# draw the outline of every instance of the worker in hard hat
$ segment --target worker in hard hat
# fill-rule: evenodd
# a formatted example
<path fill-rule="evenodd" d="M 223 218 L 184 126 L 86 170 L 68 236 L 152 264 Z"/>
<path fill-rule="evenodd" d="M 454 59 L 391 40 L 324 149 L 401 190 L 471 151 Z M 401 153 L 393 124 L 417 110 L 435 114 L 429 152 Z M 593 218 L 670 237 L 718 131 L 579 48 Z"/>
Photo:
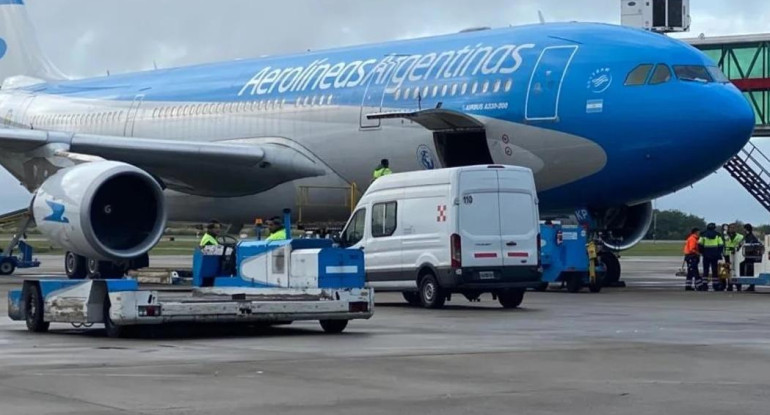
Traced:
<path fill-rule="evenodd" d="M 269 235 L 266 239 L 266 241 L 271 241 L 286 240 L 287 236 L 285 228 L 280 218 L 274 217 L 269 220 L 267 224 L 268 226 Z"/>

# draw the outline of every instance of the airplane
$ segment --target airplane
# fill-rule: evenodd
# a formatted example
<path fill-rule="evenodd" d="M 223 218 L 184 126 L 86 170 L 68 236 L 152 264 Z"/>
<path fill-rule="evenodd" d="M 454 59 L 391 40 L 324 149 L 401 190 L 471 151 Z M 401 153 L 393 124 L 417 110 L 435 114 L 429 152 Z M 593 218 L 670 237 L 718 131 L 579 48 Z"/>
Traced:
<path fill-rule="evenodd" d="M 0 141 L 0 163 L 34 194 L 30 207 L 36 226 L 53 242 L 66 248 L 65 267 L 71 278 L 83 277 L 83 267 L 107 275 L 147 263 L 147 251 L 160 240 L 166 220 L 250 223 L 254 217 L 275 215 L 285 207 L 296 207 L 298 190 L 312 188 L 315 207 L 304 210 L 305 219 L 346 219 L 350 210 L 330 207 L 339 196 L 331 188 L 365 190 L 380 159 L 387 158 L 395 172 L 479 164 L 508 164 L 528 167 L 535 173 L 542 218 L 574 214 L 605 240 L 602 256 L 609 282 L 620 278 L 620 265 L 613 251 L 629 248 L 644 238 L 652 218 L 651 200 L 690 185 L 717 170 L 746 144 L 753 132 L 754 115 L 747 101 L 707 56 L 680 41 L 662 35 L 614 25 L 590 23 L 551 23 L 496 29 L 474 29 L 448 35 L 84 79 L 67 79 L 41 54 L 22 0 L 0 0 Z"/>

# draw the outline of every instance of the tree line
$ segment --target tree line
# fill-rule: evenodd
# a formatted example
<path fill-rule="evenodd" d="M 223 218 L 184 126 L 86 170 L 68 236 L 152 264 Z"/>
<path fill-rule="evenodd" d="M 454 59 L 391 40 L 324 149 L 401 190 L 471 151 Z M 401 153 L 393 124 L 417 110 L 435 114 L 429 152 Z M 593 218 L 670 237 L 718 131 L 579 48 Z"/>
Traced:
<path fill-rule="evenodd" d="M 656 210 L 653 211 L 654 217 L 653 226 L 651 226 L 645 238 L 649 240 L 655 239 L 660 240 L 684 240 L 692 228 L 698 228 L 702 230 L 706 228 L 707 222 L 704 218 L 676 210 Z M 770 224 L 760 225 L 752 224 L 758 237 L 770 233 Z M 742 229 L 744 223 L 739 220 L 732 222 Z M 718 229 L 721 230 L 722 223 L 717 223 Z"/>

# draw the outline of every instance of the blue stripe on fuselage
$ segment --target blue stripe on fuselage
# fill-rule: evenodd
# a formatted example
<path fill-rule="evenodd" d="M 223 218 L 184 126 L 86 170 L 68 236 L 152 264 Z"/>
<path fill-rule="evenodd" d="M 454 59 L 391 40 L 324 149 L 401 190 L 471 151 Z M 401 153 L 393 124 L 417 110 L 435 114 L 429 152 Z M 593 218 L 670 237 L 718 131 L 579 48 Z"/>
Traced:
<path fill-rule="evenodd" d="M 24 5 L 23 0 L 0 0 L 0 6 L 5 5 Z"/>

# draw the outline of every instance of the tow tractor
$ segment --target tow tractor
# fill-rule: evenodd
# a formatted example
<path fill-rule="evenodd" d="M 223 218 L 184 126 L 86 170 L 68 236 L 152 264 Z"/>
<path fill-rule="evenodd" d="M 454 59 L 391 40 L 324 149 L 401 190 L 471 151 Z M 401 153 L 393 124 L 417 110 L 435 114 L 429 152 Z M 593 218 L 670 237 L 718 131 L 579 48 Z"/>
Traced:
<path fill-rule="evenodd" d="M 542 283 L 538 290 L 545 291 L 551 283 L 561 283 L 566 286 L 568 292 L 573 293 L 579 292 L 584 287 L 588 287 L 591 292 L 595 293 L 600 292 L 603 284 L 602 277 L 605 271 L 604 265 L 599 262 L 595 242 L 589 240 L 586 230 L 580 226 L 574 225 L 564 225 L 552 223 L 548 223 L 540 225 L 541 239 L 541 263 L 543 270 Z"/>
<path fill-rule="evenodd" d="M 102 323 L 109 337 L 119 337 L 145 326 L 172 323 L 243 323 L 282 324 L 298 320 L 318 320 L 326 333 L 341 333 L 351 319 L 369 319 L 373 315 L 374 297 L 373 289 L 365 288 L 364 260 L 362 251 L 333 248 L 330 239 L 294 239 L 277 241 L 244 240 L 239 242 L 229 237 L 222 237 L 219 245 L 196 249 L 193 259 L 193 279 L 191 291 L 141 290 L 136 280 L 126 278 L 111 280 L 24 280 L 22 289 L 10 291 L 8 297 L 8 316 L 14 320 L 25 320 L 29 332 L 46 332 L 51 323 L 71 323 L 77 327 Z M 287 235 L 291 235 L 290 216 L 286 210 L 285 219 Z"/>

